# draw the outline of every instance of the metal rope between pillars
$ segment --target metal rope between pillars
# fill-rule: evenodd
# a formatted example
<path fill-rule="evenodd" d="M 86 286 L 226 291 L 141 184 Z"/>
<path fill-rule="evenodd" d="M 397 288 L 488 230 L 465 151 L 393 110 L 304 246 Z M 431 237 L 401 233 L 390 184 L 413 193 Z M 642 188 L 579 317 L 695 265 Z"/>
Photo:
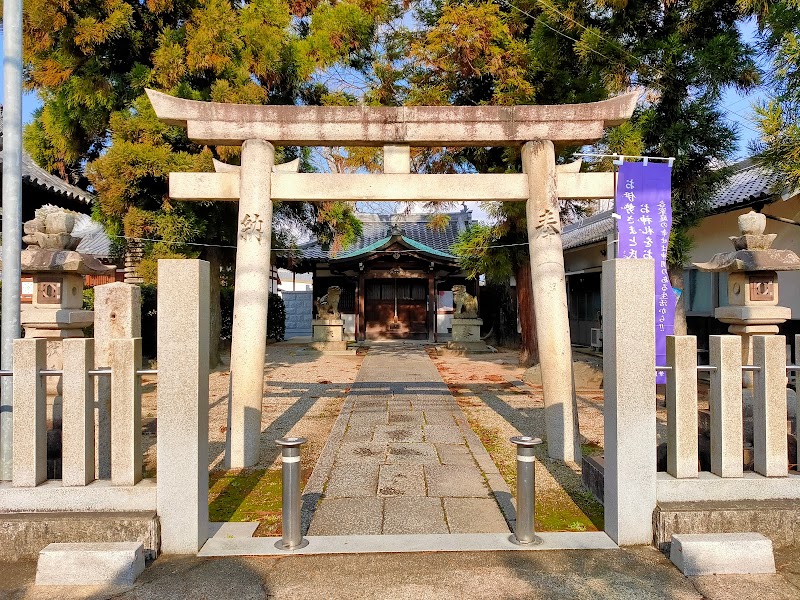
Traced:
<path fill-rule="evenodd" d="M 509 439 L 517 448 L 517 515 L 514 533 L 509 538 L 511 542 L 520 545 L 534 545 L 542 543 L 542 539 L 535 536 L 535 463 L 534 448 L 542 443 L 542 439 L 529 436 L 516 436 Z"/>
<path fill-rule="evenodd" d="M 276 542 L 275 547 L 281 550 L 297 550 L 308 545 L 308 540 L 303 538 L 301 526 L 301 493 L 300 489 L 301 467 L 300 447 L 307 442 L 307 438 L 297 437 L 287 437 L 275 441 L 276 445 L 281 446 L 282 458 L 282 539 Z"/>

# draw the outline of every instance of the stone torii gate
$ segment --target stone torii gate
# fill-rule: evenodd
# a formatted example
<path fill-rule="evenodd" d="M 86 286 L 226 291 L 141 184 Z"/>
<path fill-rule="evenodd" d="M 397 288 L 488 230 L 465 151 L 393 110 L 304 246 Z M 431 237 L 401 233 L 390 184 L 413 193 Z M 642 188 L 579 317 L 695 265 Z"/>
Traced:
<path fill-rule="evenodd" d="M 186 127 L 189 139 L 204 145 L 242 145 L 241 168 L 214 173 L 170 173 L 170 196 L 176 200 L 239 200 L 239 217 L 231 361 L 227 466 L 237 468 L 255 465 L 259 455 L 270 264 L 272 201 L 526 201 L 533 288 L 545 407 L 546 433 L 549 456 L 566 461 L 581 460 L 572 376 L 572 364 L 558 199 L 614 197 L 613 179 L 606 173 L 578 173 L 556 168 L 554 144 L 586 144 L 598 140 L 606 127 L 619 125 L 631 117 L 639 95 L 638 91 L 601 102 L 574 105 L 493 107 L 342 107 L 242 105 L 184 100 L 151 90 L 146 91 L 158 117 L 165 123 Z M 410 150 L 411 146 L 522 146 L 523 174 L 410 174 Z M 307 174 L 274 169 L 275 146 L 384 146 L 384 174 Z"/>

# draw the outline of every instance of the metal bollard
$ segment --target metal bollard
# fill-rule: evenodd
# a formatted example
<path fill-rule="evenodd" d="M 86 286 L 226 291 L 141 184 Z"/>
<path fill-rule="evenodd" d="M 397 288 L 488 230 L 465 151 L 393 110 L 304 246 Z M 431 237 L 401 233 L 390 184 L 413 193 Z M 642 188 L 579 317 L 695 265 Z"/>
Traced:
<path fill-rule="evenodd" d="M 307 438 L 295 437 L 289 437 L 276 440 L 276 445 L 281 446 L 282 456 L 282 521 L 283 537 L 275 544 L 276 548 L 286 550 L 294 550 L 302 548 L 308 545 L 308 541 L 302 537 L 301 522 L 301 492 L 300 488 L 301 468 L 300 447 L 307 442 Z"/>
<path fill-rule="evenodd" d="M 541 543 L 541 539 L 535 536 L 534 520 L 535 490 L 535 466 L 534 447 L 543 443 L 541 439 L 528 436 L 515 436 L 509 440 L 517 446 L 517 515 L 515 533 L 509 538 L 513 543 L 523 545 Z"/>

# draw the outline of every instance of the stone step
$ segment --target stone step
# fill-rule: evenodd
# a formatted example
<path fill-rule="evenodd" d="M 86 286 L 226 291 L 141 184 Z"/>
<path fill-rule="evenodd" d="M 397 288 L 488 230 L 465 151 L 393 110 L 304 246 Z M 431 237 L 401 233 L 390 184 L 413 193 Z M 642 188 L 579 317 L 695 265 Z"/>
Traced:
<path fill-rule="evenodd" d="M 143 544 L 135 542 L 107 542 L 105 543 L 54 543 L 47 546 L 40 552 L 37 566 L 36 585 L 132 585 L 145 568 Z"/>
<path fill-rule="evenodd" d="M 672 536 L 670 556 L 670 560 L 687 576 L 725 574 L 770 574 L 776 572 L 772 543 L 769 539 L 759 533 L 718 533 L 714 534 L 678 534 Z"/>
<path fill-rule="evenodd" d="M 0 514 L 0 561 L 9 560 L 35 560 L 41 550 L 51 543 L 124 542 L 138 542 L 143 544 L 146 559 L 153 560 L 158 556 L 160 541 L 160 530 L 158 517 L 154 511 L 142 512 L 77 512 L 43 513 L 10 513 Z"/>

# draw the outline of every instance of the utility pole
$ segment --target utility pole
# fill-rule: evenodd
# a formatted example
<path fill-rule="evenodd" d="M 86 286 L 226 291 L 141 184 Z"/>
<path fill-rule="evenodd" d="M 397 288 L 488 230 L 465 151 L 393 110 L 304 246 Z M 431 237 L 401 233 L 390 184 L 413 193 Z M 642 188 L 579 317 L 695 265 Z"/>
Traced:
<path fill-rule="evenodd" d="M 4 79 L 2 217 L 2 314 L 0 318 L 0 370 L 11 370 L 13 366 L 13 340 L 20 337 L 20 321 L 22 178 L 21 168 L 22 148 L 22 0 L 5 0 L 3 4 L 3 45 L 4 49 L 3 70 Z M 11 480 L 13 444 L 12 377 L 0 377 L 0 480 Z"/>

